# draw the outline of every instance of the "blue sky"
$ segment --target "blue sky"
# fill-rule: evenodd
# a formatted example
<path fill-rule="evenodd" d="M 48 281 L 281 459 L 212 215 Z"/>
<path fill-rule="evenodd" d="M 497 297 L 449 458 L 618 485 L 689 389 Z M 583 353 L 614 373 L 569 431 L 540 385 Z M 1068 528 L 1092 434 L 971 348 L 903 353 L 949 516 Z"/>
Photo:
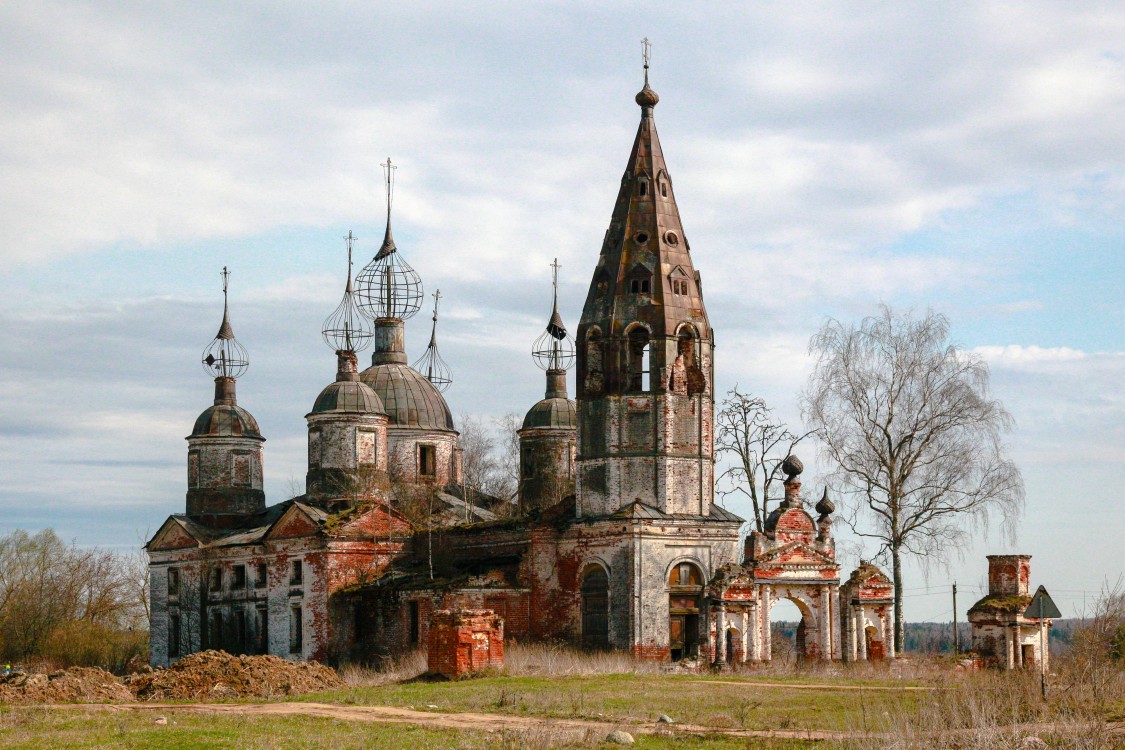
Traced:
<path fill-rule="evenodd" d="M 911 565 L 908 617 L 946 619 L 944 590 L 955 577 L 969 600 L 984 578 L 986 552 L 1032 553 L 1034 582 L 1047 584 L 1068 615 L 1124 570 L 1119 482 L 1125 468 L 1125 341 L 1122 336 L 1125 221 L 1125 12 L 1112 3 L 710 4 L 706 11 L 653 3 L 293 4 L 11 2 L 0 6 L 0 434 L 0 531 L 51 526 L 82 544 L 130 545 L 183 505 L 186 432 L 212 395 L 197 361 L 220 319 L 219 268 L 232 267 L 232 321 L 253 362 L 238 391 L 266 433 L 266 492 L 279 501 L 304 474 L 304 415 L 335 366 L 318 333 L 342 287 L 343 235 L 354 230 L 361 264 L 383 236 L 380 163 L 389 153 L 399 165 L 395 238 L 430 290 L 442 289 L 441 348 L 457 379 L 447 396 L 454 411 L 485 417 L 525 411 L 541 396 L 543 381 L 527 352 L 546 319 L 551 258 L 562 262 L 561 312 L 575 325 L 636 126 L 640 37 L 654 41 L 652 83 L 662 98 L 655 115 L 717 339 L 717 385 L 758 392 L 794 425 L 809 364 L 806 342 L 826 317 L 855 321 L 884 303 L 947 313 L 957 341 L 990 362 L 994 391 L 1017 419 L 1007 442 L 1027 481 L 1028 505 L 1014 546 L 988 529 L 947 567 Z M 429 320 L 422 314 L 407 325 L 411 357 L 422 353 Z M 815 449 L 809 448 L 807 485 L 816 485 Z M 844 538 L 845 565 L 862 552 Z"/>

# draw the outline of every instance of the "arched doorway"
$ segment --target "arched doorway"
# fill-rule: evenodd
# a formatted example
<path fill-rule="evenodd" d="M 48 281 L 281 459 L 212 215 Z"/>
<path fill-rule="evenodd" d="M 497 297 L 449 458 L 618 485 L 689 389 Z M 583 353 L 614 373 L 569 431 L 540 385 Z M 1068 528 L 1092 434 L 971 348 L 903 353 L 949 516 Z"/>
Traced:
<path fill-rule="evenodd" d="M 703 575 L 699 567 L 691 562 L 681 562 L 672 566 L 668 579 L 669 595 L 669 639 L 670 657 L 673 662 L 695 657 L 699 655 L 700 632 L 700 611 L 703 588 Z"/>
<path fill-rule="evenodd" d="M 810 634 L 815 638 L 815 621 L 807 604 L 794 596 L 780 596 L 770 608 L 771 645 L 771 659 L 790 663 L 794 663 L 799 666 L 805 663 L 808 652 L 807 646 Z"/>
<path fill-rule="evenodd" d="M 609 648 L 608 630 L 609 596 L 607 571 L 601 565 L 593 564 L 586 567 L 581 584 L 581 614 L 582 642 L 584 647 L 594 649 L 605 649 Z"/>

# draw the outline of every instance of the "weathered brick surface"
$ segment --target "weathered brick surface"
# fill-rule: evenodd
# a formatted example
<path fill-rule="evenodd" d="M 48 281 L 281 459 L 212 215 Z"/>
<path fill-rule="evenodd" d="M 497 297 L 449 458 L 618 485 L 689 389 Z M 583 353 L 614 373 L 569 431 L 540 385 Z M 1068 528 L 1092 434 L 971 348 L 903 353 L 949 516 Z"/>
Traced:
<path fill-rule="evenodd" d="M 490 668 L 502 669 L 504 662 L 504 623 L 502 618 L 490 610 L 444 609 L 432 612 L 428 636 L 428 671 L 454 679 Z"/>

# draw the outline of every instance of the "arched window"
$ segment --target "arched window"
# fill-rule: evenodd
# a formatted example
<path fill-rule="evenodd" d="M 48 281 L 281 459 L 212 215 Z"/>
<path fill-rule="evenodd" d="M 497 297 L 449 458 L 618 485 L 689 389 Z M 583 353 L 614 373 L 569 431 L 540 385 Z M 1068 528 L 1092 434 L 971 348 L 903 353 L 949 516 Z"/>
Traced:
<path fill-rule="evenodd" d="M 690 562 L 682 562 L 674 566 L 670 573 L 668 582 L 670 587 L 703 587 L 703 582 L 702 574 L 698 566 Z"/>
<path fill-rule="evenodd" d="M 592 564 L 587 567 L 584 573 L 581 585 L 582 609 L 582 643 L 588 648 L 609 648 L 608 630 L 609 597 L 608 576 L 606 570 L 598 564 Z"/>
<path fill-rule="evenodd" d="M 603 347 L 600 330 L 595 327 L 588 330 L 585 346 L 585 373 L 584 390 L 587 395 L 597 395 L 601 393 L 604 385 Z"/>
<path fill-rule="evenodd" d="M 648 330 L 642 326 L 636 325 L 628 334 L 628 382 L 630 391 L 650 391 L 650 358 L 651 350 Z"/>

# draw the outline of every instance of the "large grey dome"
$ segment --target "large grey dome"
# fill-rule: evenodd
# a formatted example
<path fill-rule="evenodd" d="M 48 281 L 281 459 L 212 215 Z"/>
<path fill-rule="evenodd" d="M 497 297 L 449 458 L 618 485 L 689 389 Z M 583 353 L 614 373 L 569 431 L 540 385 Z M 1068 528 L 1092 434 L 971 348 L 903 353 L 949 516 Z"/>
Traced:
<path fill-rule="evenodd" d="M 375 413 L 384 413 L 384 407 L 379 395 L 363 382 L 359 381 L 342 380 L 334 382 L 325 387 L 316 399 L 311 413 L 316 414 L 339 411 Z"/>
<path fill-rule="evenodd" d="M 190 438 L 203 437 L 245 437 L 263 439 L 260 433 L 258 424 L 253 416 L 243 408 L 233 404 L 215 404 L 202 412 L 195 422 Z"/>
<path fill-rule="evenodd" d="M 536 428 L 577 429 L 576 409 L 576 402 L 565 398 L 546 398 L 535 404 L 527 414 L 523 423 L 523 429 Z"/>
<path fill-rule="evenodd" d="M 424 376 L 406 364 L 396 363 L 382 363 L 369 368 L 361 374 L 362 382 L 369 386 L 381 399 L 384 412 L 390 417 L 392 425 L 439 430 L 455 430 L 454 423 L 449 408 L 441 394 Z"/>

